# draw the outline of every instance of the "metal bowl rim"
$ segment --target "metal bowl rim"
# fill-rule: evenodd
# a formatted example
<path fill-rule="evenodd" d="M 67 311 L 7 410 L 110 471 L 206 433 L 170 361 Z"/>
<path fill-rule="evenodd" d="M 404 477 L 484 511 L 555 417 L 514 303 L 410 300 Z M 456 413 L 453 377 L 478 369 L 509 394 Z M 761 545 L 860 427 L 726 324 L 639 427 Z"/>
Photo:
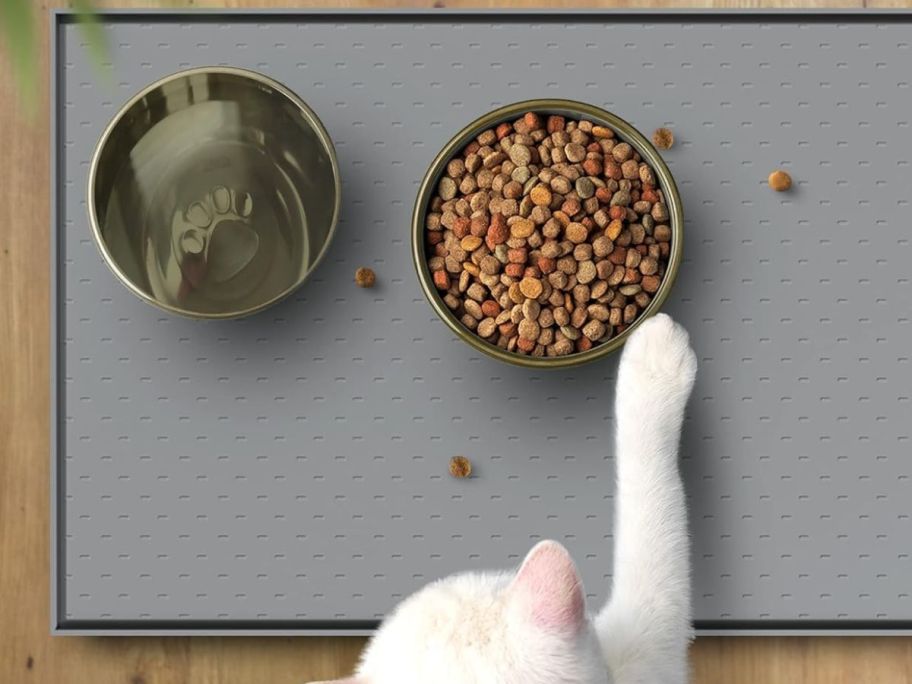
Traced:
<path fill-rule="evenodd" d="M 631 333 L 645 320 L 659 311 L 669 295 L 677 275 L 683 252 L 683 210 L 678 188 L 664 160 L 648 139 L 631 124 L 619 116 L 597 106 L 569 99 L 531 99 L 502 106 L 474 120 L 453 136 L 435 157 L 424 176 L 417 195 L 412 218 L 412 249 L 413 263 L 424 294 L 437 314 L 457 337 L 479 351 L 498 360 L 526 368 L 549 369 L 576 367 L 608 355 L 622 347 Z M 447 164 L 458 151 L 486 129 L 529 111 L 585 117 L 610 126 L 622 140 L 629 143 L 652 166 L 659 178 L 669 210 L 672 238 L 667 270 L 658 291 L 636 321 L 616 337 L 585 352 L 553 357 L 533 357 L 508 351 L 486 341 L 465 327 L 448 308 L 433 283 L 427 264 L 424 242 L 425 218 L 432 194 Z"/>
<path fill-rule="evenodd" d="M 105 127 L 93 151 L 87 179 L 87 206 L 93 239 L 105 263 L 119 281 L 136 296 L 159 309 L 193 319 L 239 319 L 262 311 L 280 302 L 302 286 L 323 260 L 336 233 L 341 206 L 341 183 L 339 165 L 332 140 L 318 116 L 298 95 L 280 82 L 254 70 L 225 66 L 201 66 L 175 72 L 158 79 L 140 90 L 121 106 Z M 103 237 L 95 205 L 94 188 L 101 155 L 111 135 L 126 113 L 139 101 L 153 91 L 170 82 L 199 74 L 224 74 L 240 77 L 265 85 L 281 94 L 299 110 L 320 141 L 328 155 L 332 171 L 335 196 L 333 211 L 327 236 L 319 253 L 311 265 L 301 277 L 277 295 L 248 309 L 225 312 L 199 312 L 181 308 L 159 300 L 144 291 L 125 275 L 111 254 Z"/>

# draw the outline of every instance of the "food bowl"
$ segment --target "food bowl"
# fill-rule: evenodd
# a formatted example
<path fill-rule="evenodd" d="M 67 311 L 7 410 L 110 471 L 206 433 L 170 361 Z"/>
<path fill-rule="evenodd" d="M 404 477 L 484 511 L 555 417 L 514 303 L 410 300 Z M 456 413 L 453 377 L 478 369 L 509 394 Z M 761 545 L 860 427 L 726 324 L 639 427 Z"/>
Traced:
<path fill-rule="evenodd" d="M 206 67 L 179 72 L 151 84 L 126 103 L 103 132 L 91 162 L 88 181 L 88 213 L 95 241 L 105 262 L 124 285 L 143 300 L 169 312 L 197 318 L 236 318 L 255 313 L 286 297 L 305 281 L 327 251 L 336 226 L 340 203 L 339 171 L 332 142 L 315 113 L 296 95 L 278 82 L 255 72 L 226 67 Z"/>
<path fill-rule="evenodd" d="M 498 360 L 529 368 L 563 368 L 577 366 L 602 358 L 619 349 L 642 321 L 659 311 L 671 291 L 682 256 L 683 230 L 683 215 L 679 192 L 668 168 L 652 144 L 628 122 L 605 110 L 585 103 L 560 99 L 522 101 L 502 107 L 475 120 L 455 135 L 435 157 L 422 181 L 414 208 L 412 222 L 412 246 L 413 260 L 422 289 L 435 312 L 457 337 L 479 351 Z M 482 132 L 505 122 L 512 122 L 529 111 L 543 116 L 556 115 L 579 120 L 586 120 L 613 130 L 620 141 L 627 142 L 654 171 L 658 188 L 663 191 L 669 215 L 668 222 L 671 232 L 670 248 L 665 272 L 660 284 L 648 304 L 633 322 L 620 333 L 584 351 L 560 356 L 530 356 L 510 351 L 485 340 L 466 327 L 447 305 L 434 283 L 432 274 L 427 264 L 426 221 L 429 206 L 449 162 Z"/>

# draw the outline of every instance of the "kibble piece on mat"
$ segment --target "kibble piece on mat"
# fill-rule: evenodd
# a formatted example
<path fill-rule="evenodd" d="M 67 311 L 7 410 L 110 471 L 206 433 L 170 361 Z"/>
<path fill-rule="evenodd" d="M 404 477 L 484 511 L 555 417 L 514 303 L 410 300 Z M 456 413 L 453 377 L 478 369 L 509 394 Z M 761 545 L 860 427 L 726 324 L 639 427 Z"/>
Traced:
<path fill-rule="evenodd" d="M 652 140 L 654 145 L 658 148 L 664 150 L 670 149 L 674 143 L 674 134 L 670 129 L 662 127 L 664 128 L 659 128 L 653 133 Z"/>
<path fill-rule="evenodd" d="M 365 267 L 359 267 L 355 273 L 355 281 L 358 286 L 364 288 L 368 288 L 373 287 L 376 281 L 376 277 L 375 273 L 372 269 Z"/>
<path fill-rule="evenodd" d="M 450 459 L 449 466 L 449 473 L 455 478 L 467 478 L 471 475 L 472 467 L 470 460 L 464 456 L 454 456 Z"/>
<path fill-rule="evenodd" d="M 774 191 L 781 192 L 789 190 L 791 188 L 792 182 L 791 176 L 786 172 L 780 169 L 777 169 L 770 174 L 768 178 L 768 184 Z"/>

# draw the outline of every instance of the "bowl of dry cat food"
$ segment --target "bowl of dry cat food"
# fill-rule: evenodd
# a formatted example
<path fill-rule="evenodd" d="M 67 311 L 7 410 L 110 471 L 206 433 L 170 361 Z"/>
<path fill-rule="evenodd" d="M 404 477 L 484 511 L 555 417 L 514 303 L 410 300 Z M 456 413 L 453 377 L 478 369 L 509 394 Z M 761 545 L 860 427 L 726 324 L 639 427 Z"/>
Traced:
<path fill-rule="evenodd" d="M 602 108 L 569 100 L 531 100 L 504 106 L 472 122 L 450 140 L 433 161 L 421 185 L 413 212 L 412 237 L 413 259 L 422 288 L 439 317 L 460 339 L 489 356 L 524 367 L 553 368 L 576 366 L 605 356 L 620 348 L 639 323 L 658 311 L 668 296 L 681 261 L 683 221 L 681 199 L 669 169 L 649 140 L 629 123 Z"/>

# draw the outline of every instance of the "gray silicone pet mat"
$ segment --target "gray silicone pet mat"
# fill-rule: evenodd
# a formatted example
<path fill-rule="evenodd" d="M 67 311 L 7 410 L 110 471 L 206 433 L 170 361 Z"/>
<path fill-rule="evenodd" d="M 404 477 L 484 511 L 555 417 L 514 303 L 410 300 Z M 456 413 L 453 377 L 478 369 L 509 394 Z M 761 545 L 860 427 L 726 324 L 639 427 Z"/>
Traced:
<path fill-rule="evenodd" d="M 681 454 L 692 527 L 695 617 L 702 629 L 886 629 L 912 626 L 912 420 L 910 190 L 912 186 L 912 24 L 907 14 L 353 14 L 332 12 L 292 14 L 110 14 L 103 17 L 111 61 L 97 65 L 70 16 L 56 16 L 55 106 L 55 628 L 62 630 L 245 630 L 338 631 L 367 629 L 413 589 L 456 570 L 510 567 L 541 537 L 564 541 L 578 561 L 592 605 L 603 600 L 611 579 L 614 470 L 612 430 L 616 356 L 573 371 L 541 372 L 509 367 L 473 352 L 435 318 L 418 285 L 409 254 L 409 221 L 418 183 L 437 150 L 465 123 L 501 104 L 536 97 L 576 98 L 614 111 L 647 132 L 668 125 L 678 142 L 664 155 L 680 186 L 686 213 L 685 258 L 667 310 L 688 327 L 701 362 L 687 417 Z M 88 161 L 101 131 L 123 102 L 147 83 L 180 69 L 213 63 L 258 69 L 298 92 L 322 118 L 337 147 L 345 194 L 339 230 L 328 257 L 298 294 L 260 316 L 233 322 L 198 322 L 167 315 L 138 301 L 109 274 L 91 240 L 84 201 Z M 467 482 L 448 477 L 447 462 L 454 453 L 470 456 L 476 472 Z M 788 169 L 797 183 L 792 192 L 777 195 L 764 182 L 777 166 Z M 361 264 L 378 272 L 378 287 L 361 291 L 351 279 Z"/>

